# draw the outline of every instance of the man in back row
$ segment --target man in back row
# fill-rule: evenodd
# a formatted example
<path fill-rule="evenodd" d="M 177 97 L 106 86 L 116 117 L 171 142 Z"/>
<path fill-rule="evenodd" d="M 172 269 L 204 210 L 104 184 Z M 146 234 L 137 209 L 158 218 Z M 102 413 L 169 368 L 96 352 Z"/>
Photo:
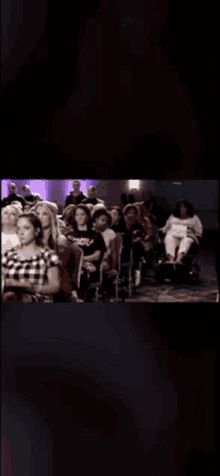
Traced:
<path fill-rule="evenodd" d="M 14 183 L 10 183 L 9 186 L 9 195 L 1 200 L 1 208 L 5 207 L 15 201 L 19 201 L 22 205 L 22 209 L 23 208 L 25 204 L 25 200 L 21 196 L 16 193 L 16 187 Z"/>
<path fill-rule="evenodd" d="M 71 204 L 77 205 L 81 203 L 87 197 L 78 189 L 80 188 L 80 184 L 78 180 L 72 180 L 72 188 L 73 186 L 72 192 L 69 193 L 66 198 L 64 208 Z"/>
<path fill-rule="evenodd" d="M 88 186 L 87 189 L 87 198 L 82 201 L 83 204 L 93 204 L 91 205 L 103 204 L 104 206 L 104 201 L 100 199 L 95 196 L 96 192 L 96 190 L 94 186 Z"/>
<path fill-rule="evenodd" d="M 25 185 L 22 189 L 25 194 L 24 198 L 27 202 L 31 202 L 31 203 L 35 202 L 36 198 L 32 193 L 31 195 L 30 188 L 28 185 Z"/>

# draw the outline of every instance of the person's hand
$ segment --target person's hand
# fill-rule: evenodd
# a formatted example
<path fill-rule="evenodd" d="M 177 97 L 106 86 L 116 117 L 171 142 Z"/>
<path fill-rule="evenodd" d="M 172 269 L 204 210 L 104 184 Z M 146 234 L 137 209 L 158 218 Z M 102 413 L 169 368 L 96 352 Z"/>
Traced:
<path fill-rule="evenodd" d="M 193 228 L 189 226 L 187 226 L 187 237 L 194 236 L 195 234 L 195 232 Z"/>
<path fill-rule="evenodd" d="M 23 287 L 28 291 L 34 293 L 32 292 L 36 292 L 36 286 L 28 280 L 26 279 L 21 279 L 19 282 L 19 284 Z"/>

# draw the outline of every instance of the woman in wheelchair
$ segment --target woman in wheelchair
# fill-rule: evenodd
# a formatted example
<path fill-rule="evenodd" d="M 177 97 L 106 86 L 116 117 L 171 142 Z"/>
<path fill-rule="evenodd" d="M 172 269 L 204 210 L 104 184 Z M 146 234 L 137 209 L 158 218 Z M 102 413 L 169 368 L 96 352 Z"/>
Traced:
<path fill-rule="evenodd" d="M 164 241 L 166 253 L 166 259 L 168 263 L 179 264 L 183 263 L 184 259 L 194 243 L 195 244 L 199 245 L 199 240 L 202 236 L 203 230 L 202 224 L 198 216 L 194 214 L 193 205 L 189 202 L 185 200 L 178 201 L 174 212 L 168 219 L 164 227 L 160 228 L 159 231 L 165 235 Z"/>

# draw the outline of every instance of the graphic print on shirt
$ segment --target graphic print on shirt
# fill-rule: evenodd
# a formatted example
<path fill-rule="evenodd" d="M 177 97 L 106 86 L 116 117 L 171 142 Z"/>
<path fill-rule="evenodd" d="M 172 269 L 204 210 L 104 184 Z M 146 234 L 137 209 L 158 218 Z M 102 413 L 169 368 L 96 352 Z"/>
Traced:
<path fill-rule="evenodd" d="M 73 242 L 79 246 L 80 247 L 88 246 L 88 247 L 92 245 L 94 243 L 94 239 L 92 239 L 84 237 L 78 237 L 80 238 L 74 237 L 70 235 L 68 238 Z"/>

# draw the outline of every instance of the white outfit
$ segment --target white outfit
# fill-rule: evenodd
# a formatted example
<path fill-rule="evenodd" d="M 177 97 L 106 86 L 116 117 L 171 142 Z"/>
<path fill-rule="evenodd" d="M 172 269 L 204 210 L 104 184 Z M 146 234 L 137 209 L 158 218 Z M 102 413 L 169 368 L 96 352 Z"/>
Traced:
<path fill-rule="evenodd" d="M 105 242 L 105 243 L 107 250 L 110 248 L 110 244 L 112 240 L 113 241 L 116 237 L 116 233 L 112 230 L 108 228 L 103 232 L 101 233 Z"/>
<path fill-rule="evenodd" d="M 7 234 L 4 232 L 2 232 L 1 235 L 1 251 L 2 255 L 7 251 L 13 247 L 20 245 L 20 242 L 16 234 L 15 233 L 11 234 Z"/>
<path fill-rule="evenodd" d="M 175 256 L 175 250 L 179 244 L 179 253 L 187 254 L 190 247 L 194 240 L 199 245 L 198 237 L 202 236 L 203 229 L 202 224 L 197 214 L 190 218 L 182 219 L 178 218 L 173 215 L 171 215 L 168 219 L 165 225 L 161 230 L 166 234 L 164 242 L 165 242 L 166 253 L 170 255 L 174 258 Z M 194 232 L 191 237 L 187 237 L 187 226 L 193 228 Z"/>

